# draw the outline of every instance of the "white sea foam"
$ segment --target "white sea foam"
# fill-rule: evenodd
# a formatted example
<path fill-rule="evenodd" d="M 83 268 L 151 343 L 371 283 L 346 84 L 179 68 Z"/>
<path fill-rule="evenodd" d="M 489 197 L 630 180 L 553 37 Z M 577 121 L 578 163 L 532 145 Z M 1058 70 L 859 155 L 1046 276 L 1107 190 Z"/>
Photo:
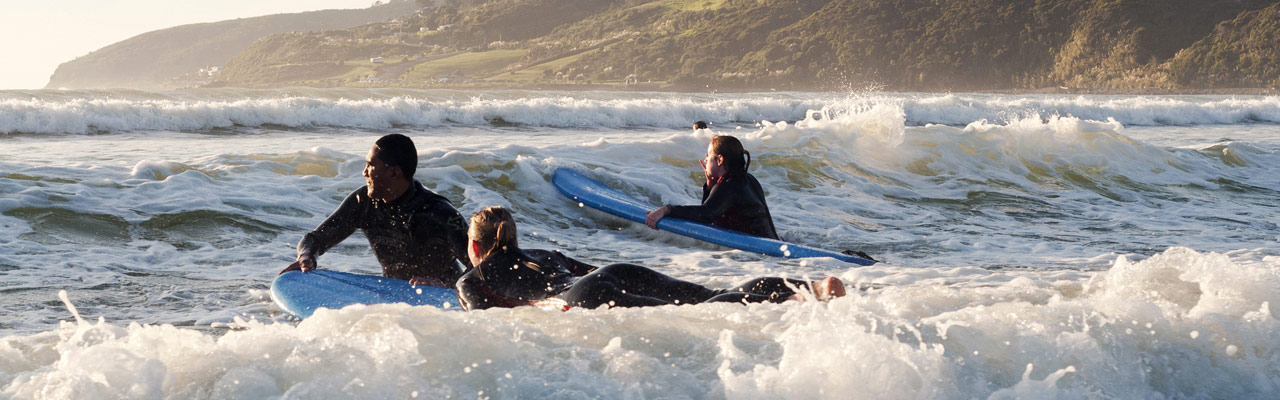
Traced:
<path fill-rule="evenodd" d="M 640 309 L 555 312 L 529 308 L 468 313 L 398 305 L 356 306 L 336 311 L 322 311 L 299 324 L 239 321 L 236 329 L 205 332 L 162 325 L 67 322 L 54 333 L 0 338 L 4 393 L 17 398 L 148 397 L 271 397 L 343 398 L 356 397 L 454 397 L 811 398 L 854 397 L 895 398 L 1160 397 L 1262 398 L 1280 388 L 1280 375 L 1274 374 L 1280 336 L 1273 304 L 1280 299 L 1280 259 L 1240 265 L 1226 256 L 1175 248 L 1138 263 L 1118 259 L 1110 269 L 1073 280 L 985 273 L 992 279 L 979 286 L 929 284 L 938 270 L 899 270 L 912 277 L 887 288 L 852 294 L 829 304 L 709 305 Z"/>
<path fill-rule="evenodd" d="M 921 95 L 910 100 L 906 105 L 908 121 L 918 124 L 932 123 L 954 125 L 962 125 L 983 119 L 1004 121 L 1024 118 L 1028 116 L 1049 117 L 1059 116 L 1102 121 L 1114 119 L 1126 125 L 1183 125 L 1234 124 L 1255 122 L 1272 123 L 1280 122 L 1280 96 L 1182 96 L 1178 97 L 1158 96 L 1126 96 L 984 95 Z"/>
<path fill-rule="evenodd" d="M 314 89 L 299 97 L 296 93 L 244 91 L 238 99 L 222 92 L 215 100 L 180 92 L 58 95 L 18 96 L 13 93 L 0 93 L 0 133 L 87 133 L 137 131 L 198 131 L 242 127 L 332 127 L 370 129 L 456 125 L 512 124 L 536 127 L 605 127 L 616 128 L 649 127 L 682 128 L 699 119 L 721 124 L 749 124 L 761 121 L 797 121 L 819 110 L 827 116 L 886 107 L 896 108 L 909 124 L 965 125 L 979 120 L 1006 121 L 1028 118 L 1073 117 L 1088 120 L 1115 120 L 1125 125 L 1199 125 L 1203 124 L 1280 123 L 1280 97 L 1238 96 L 1167 97 L 1135 96 L 1039 96 L 884 94 L 748 94 L 742 95 L 652 94 L 620 96 L 499 94 L 462 96 L 454 92 L 424 91 L 393 92 L 394 97 L 344 98 L 346 91 Z"/>
<path fill-rule="evenodd" d="M 203 132 L 114 131 L 107 135 L 0 135 L 0 321 L 0 397 L 400 398 L 490 397 L 713 398 L 1264 398 L 1277 387 L 1275 321 L 1280 263 L 1276 194 L 1280 192 L 1280 128 L 1271 124 L 1134 126 L 1113 109 L 1094 115 L 1042 110 L 1048 96 L 1018 98 L 990 95 L 735 95 L 482 93 L 442 95 L 420 91 L 302 90 L 281 95 L 233 90 L 208 93 L 75 93 L 38 98 L 54 107 L 94 97 L 136 108 L 167 104 L 218 114 L 232 103 L 304 101 L 273 110 L 284 114 L 241 121 L 295 121 L 299 127 Z M 491 204 L 514 209 L 523 247 L 559 249 L 588 263 L 633 262 L 708 286 L 727 287 L 758 276 L 820 277 L 835 274 L 851 285 L 851 296 L 829 304 L 727 305 L 555 313 L 529 309 L 465 313 L 384 305 L 322 312 L 302 323 L 284 321 L 266 293 L 268 283 L 293 257 L 295 244 L 363 183 L 364 154 L 394 113 L 414 114 L 432 103 L 463 120 L 392 129 L 414 137 L 420 156 L 416 178 L 469 214 Z M 783 238 L 824 248 L 866 250 L 884 262 L 857 269 L 830 259 L 782 260 L 712 246 L 591 211 L 560 196 L 548 181 L 556 167 L 574 168 L 654 204 L 694 204 L 700 199 L 698 164 L 714 131 L 742 137 Z M 320 257 L 325 268 L 375 274 L 379 267 L 358 234 Z M 1240 107 L 1221 96 L 1134 99 L 1128 107 Z M 325 127 L 304 115 L 304 102 L 340 115 L 320 117 L 369 128 Z M 61 288 L 89 322 L 79 323 L 56 300 Z M 134 131 L 168 110 L 137 119 L 105 119 Z M 1117 97 L 1061 97 L 1068 104 L 1111 104 Z M 914 117 L 928 100 L 940 111 L 932 124 Z M 688 132 L 690 117 L 715 121 L 712 131 Z M 969 102 L 994 105 L 991 110 L 959 113 Z M 1254 108 L 1270 99 L 1248 98 Z"/>

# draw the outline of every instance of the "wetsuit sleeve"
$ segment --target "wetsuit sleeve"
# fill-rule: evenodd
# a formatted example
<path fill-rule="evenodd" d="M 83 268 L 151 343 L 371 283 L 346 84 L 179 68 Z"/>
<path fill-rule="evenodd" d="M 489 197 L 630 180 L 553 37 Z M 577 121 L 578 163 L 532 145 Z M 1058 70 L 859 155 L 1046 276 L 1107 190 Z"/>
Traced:
<path fill-rule="evenodd" d="M 448 276 L 439 276 L 441 280 L 447 282 L 456 281 L 463 272 L 471 267 L 469 258 L 465 255 L 467 242 L 466 235 L 467 225 L 461 214 L 444 200 L 440 200 L 439 204 L 428 211 L 422 217 L 426 219 L 415 224 L 415 230 L 414 234 L 417 239 L 420 250 L 426 259 L 428 265 L 442 266 L 452 271 Z M 460 261 L 465 268 L 459 269 L 453 260 Z"/>
<path fill-rule="evenodd" d="M 679 206 L 671 205 L 671 211 L 666 215 L 668 216 L 706 224 L 712 223 L 721 215 L 725 213 L 733 203 L 733 194 L 727 184 L 720 183 L 715 185 L 707 192 L 701 205 L 693 206 Z"/>
<path fill-rule="evenodd" d="M 483 283 L 474 268 L 463 275 L 456 283 L 456 289 L 460 305 L 467 310 L 477 310 L 493 307 L 482 294 L 481 287 Z"/>
<path fill-rule="evenodd" d="M 305 253 L 315 257 L 322 254 L 351 235 L 360 225 L 364 207 L 361 203 L 360 192 L 366 189 L 362 187 L 346 197 L 339 207 L 314 230 L 306 234 L 298 244 L 297 251 L 298 256 Z"/>
<path fill-rule="evenodd" d="M 496 307 L 509 308 L 526 305 L 531 303 L 503 297 L 487 286 L 479 274 L 479 269 L 473 267 L 457 281 L 456 288 L 459 301 L 463 308 L 467 310 L 478 310 Z"/>
<path fill-rule="evenodd" d="M 577 260 L 564 255 L 557 250 L 554 251 L 556 255 L 563 259 L 563 265 L 575 276 L 584 276 L 598 269 L 597 267 Z"/>

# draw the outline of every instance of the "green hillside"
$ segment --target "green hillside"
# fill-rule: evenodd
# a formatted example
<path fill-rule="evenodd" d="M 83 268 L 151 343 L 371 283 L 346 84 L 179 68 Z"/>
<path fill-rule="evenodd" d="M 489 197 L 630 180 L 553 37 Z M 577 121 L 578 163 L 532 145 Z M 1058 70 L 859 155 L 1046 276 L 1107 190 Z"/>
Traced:
<path fill-rule="evenodd" d="M 263 38 L 230 61 L 217 84 L 239 86 L 321 85 L 438 87 L 442 86 L 593 87 L 639 87 L 690 90 L 726 89 L 829 90 L 874 87 L 896 90 L 995 90 L 1067 87 L 1089 89 L 1176 89 L 1275 86 L 1280 79 L 1275 42 L 1280 30 L 1280 6 L 1273 1 L 1245 0 L 1210 2 L 1195 0 L 457 0 L 423 1 L 417 13 L 397 19 L 343 30 L 282 34 Z M 380 57 L 386 61 L 358 70 L 352 64 Z"/>

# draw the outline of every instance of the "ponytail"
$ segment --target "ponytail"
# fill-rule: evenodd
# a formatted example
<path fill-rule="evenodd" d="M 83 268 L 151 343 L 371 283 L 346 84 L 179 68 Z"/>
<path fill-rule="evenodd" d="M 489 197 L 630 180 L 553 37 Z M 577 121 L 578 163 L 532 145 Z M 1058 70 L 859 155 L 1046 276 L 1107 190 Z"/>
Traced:
<path fill-rule="evenodd" d="M 468 233 L 468 238 L 477 243 L 480 248 L 482 258 L 486 258 L 491 254 L 500 250 L 515 250 L 518 246 L 518 235 L 516 225 L 511 212 L 501 206 L 492 206 L 481 210 L 472 216 Z"/>

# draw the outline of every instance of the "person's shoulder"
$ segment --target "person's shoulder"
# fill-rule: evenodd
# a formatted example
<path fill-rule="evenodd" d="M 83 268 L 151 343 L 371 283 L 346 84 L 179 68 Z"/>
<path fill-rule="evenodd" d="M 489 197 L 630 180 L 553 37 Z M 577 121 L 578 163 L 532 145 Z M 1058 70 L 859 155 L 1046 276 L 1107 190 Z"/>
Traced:
<path fill-rule="evenodd" d="M 520 252 L 523 258 L 534 263 L 544 268 L 550 266 L 557 266 L 566 268 L 570 261 L 568 257 L 557 250 L 531 249 L 521 249 Z"/>
<path fill-rule="evenodd" d="M 458 289 L 461 289 L 464 281 L 469 283 L 476 280 L 482 280 L 483 278 L 481 275 L 480 269 L 472 267 L 460 275 L 456 283 Z"/>
<path fill-rule="evenodd" d="M 436 207 L 447 206 L 447 208 L 452 209 L 453 207 L 451 202 L 445 197 L 427 188 L 418 181 L 414 181 L 415 200 L 419 207 Z"/>
<path fill-rule="evenodd" d="M 447 198 L 428 189 L 419 183 L 415 182 L 415 195 L 411 207 L 419 213 L 426 213 L 439 216 L 449 216 L 459 213 Z"/>
<path fill-rule="evenodd" d="M 354 190 L 345 197 L 343 203 L 353 205 L 366 205 L 371 203 L 371 199 L 368 195 L 368 191 L 367 186 L 362 186 Z"/>
<path fill-rule="evenodd" d="M 533 249 L 521 249 L 522 253 L 527 257 L 538 259 L 548 259 L 560 257 L 564 257 L 560 252 L 555 250 Z"/>
<path fill-rule="evenodd" d="M 358 198 L 363 199 L 368 198 L 368 185 L 364 185 L 354 190 L 348 194 L 347 198 Z"/>

